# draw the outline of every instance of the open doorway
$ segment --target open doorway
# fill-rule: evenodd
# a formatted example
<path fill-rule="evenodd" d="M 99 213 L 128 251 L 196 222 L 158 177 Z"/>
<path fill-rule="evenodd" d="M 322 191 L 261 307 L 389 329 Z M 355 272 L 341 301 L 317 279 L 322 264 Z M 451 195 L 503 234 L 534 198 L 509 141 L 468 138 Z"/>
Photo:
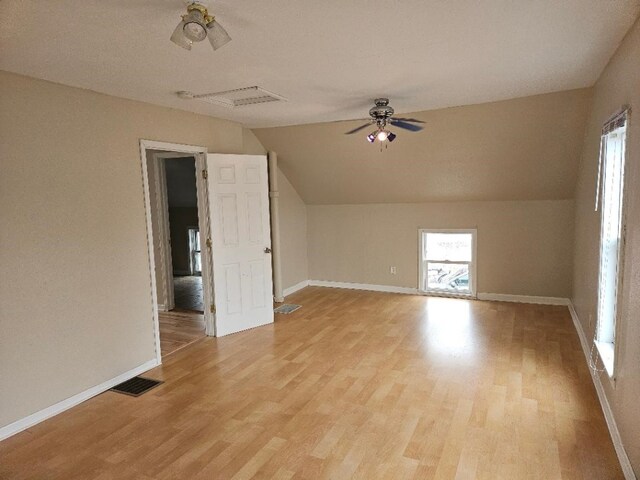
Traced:
<path fill-rule="evenodd" d="M 211 336 L 222 336 L 268 324 L 274 322 L 270 204 L 268 160 L 266 155 L 227 154 L 209 154 L 205 148 L 146 140 L 140 140 L 142 171 L 146 217 L 151 290 L 157 361 L 162 364 L 162 357 L 176 349 L 161 340 L 161 322 L 175 335 L 178 323 L 184 319 L 184 315 L 201 315 L 192 311 L 176 311 L 175 279 L 172 254 L 171 225 L 169 218 L 169 196 L 167 188 L 167 159 L 195 159 L 195 168 L 197 207 L 197 225 L 187 223 L 186 233 L 179 237 L 187 242 L 188 275 L 180 276 L 201 277 L 204 333 Z M 159 321 L 161 312 L 164 319 L 171 318 L 171 323 Z"/>
<path fill-rule="evenodd" d="M 199 199 L 198 188 L 197 167 L 197 154 L 161 149 L 146 149 L 146 172 L 149 195 L 149 211 L 155 280 L 155 304 L 158 314 L 158 339 L 160 354 L 164 357 L 198 341 L 206 335 L 206 321 L 204 311 L 205 300 L 201 245 Z"/>
<path fill-rule="evenodd" d="M 172 158 L 163 157 L 163 154 L 155 154 L 160 162 L 159 169 L 164 164 L 168 202 L 168 216 L 170 239 L 174 302 L 171 310 L 204 313 L 204 304 L 202 282 L 201 245 L 199 232 L 195 157 L 191 156 Z"/>

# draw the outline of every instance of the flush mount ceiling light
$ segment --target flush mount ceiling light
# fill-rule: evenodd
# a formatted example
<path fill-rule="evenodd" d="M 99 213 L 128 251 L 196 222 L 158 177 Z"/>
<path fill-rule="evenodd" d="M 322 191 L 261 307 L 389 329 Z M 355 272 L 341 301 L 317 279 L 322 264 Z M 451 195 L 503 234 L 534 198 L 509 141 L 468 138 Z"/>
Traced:
<path fill-rule="evenodd" d="M 213 49 L 216 50 L 232 40 L 225 29 L 218 23 L 213 15 L 210 15 L 207 9 L 204 5 L 197 3 L 192 3 L 187 6 L 187 14 L 182 16 L 182 19 L 175 29 L 170 39 L 175 44 L 185 49 L 190 50 L 194 42 L 201 42 L 207 37 Z"/>
<path fill-rule="evenodd" d="M 386 128 L 389 125 L 395 126 L 404 129 L 414 132 L 421 131 L 424 127 L 413 123 L 424 123 L 423 121 L 410 118 L 391 118 L 395 111 L 389 104 L 388 98 L 378 98 L 374 100 L 375 106 L 368 111 L 371 118 L 368 122 L 346 133 L 347 135 L 355 133 L 363 129 L 372 124 L 376 125 L 377 129 L 369 134 L 366 138 L 371 144 L 377 140 L 381 143 L 394 141 L 397 136 Z"/>

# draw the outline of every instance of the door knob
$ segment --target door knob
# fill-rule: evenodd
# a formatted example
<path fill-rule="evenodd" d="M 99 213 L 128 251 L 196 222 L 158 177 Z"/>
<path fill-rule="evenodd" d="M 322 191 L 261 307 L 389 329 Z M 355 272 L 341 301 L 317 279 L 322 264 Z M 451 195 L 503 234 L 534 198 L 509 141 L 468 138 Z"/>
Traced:
<path fill-rule="evenodd" d="M 271 248 L 267 247 L 264 248 L 264 253 L 267 253 L 268 254 L 272 252 Z"/>

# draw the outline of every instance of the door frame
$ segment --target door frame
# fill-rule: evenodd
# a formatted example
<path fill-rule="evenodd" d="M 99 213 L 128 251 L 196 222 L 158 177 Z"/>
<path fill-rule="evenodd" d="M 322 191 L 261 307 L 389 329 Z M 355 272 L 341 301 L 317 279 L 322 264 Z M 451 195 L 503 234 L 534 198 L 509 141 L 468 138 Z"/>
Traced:
<path fill-rule="evenodd" d="M 155 203 L 158 214 L 158 228 L 163 238 L 161 245 L 161 264 L 164 275 L 161 275 L 162 288 L 167 301 L 162 311 L 169 311 L 175 308 L 174 287 L 172 256 L 172 247 L 170 237 L 170 220 L 166 177 L 165 160 L 173 158 L 181 158 L 185 157 L 185 153 L 172 151 L 153 154 L 152 169 L 156 171 L 154 177 L 156 181 L 155 190 L 156 194 Z M 196 155 L 187 155 L 195 157 Z"/>
<path fill-rule="evenodd" d="M 149 173 L 147 165 L 147 150 L 163 150 L 170 153 L 189 154 L 195 156 L 196 170 L 196 179 L 199 225 L 201 240 L 201 245 L 205 245 L 210 232 L 208 194 L 207 184 L 202 173 L 206 168 L 206 160 L 207 148 L 202 146 L 170 143 L 150 140 L 140 139 L 140 157 L 144 196 L 147 242 L 147 248 L 150 272 L 150 282 L 152 302 L 152 313 L 157 363 L 162 363 L 161 358 L 159 316 L 157 297 L 156 271 L 155 266 L 155 255 L 153 245 L 154 232 L 151 220 L 151 202 L 149 184 Z M 215 320 L 209 306 L 213 304 L 213 279 L 209 255 L 202 255 L 202 273 L 205 329 L 206 336 L 215 336 Z"/>
<path fill-rule="evenodd" d="M 155 171 L 155 189 L 156 195 L 154 200 L 158 217 L 158 225 L 159 233 L 162 237 L 162 241 L 160 245 L 162 272 L 161 286 L 164 292 L 164 296 L 167 300 L 163 311 L 169 311 L 175 308 L 175 303 L 173 283 L 172 248 L 170 240 L 170 229 L 167 185 L 166 181 L 165 158 L 172 158 L 173 156 L 184 155 L 184 153 L 171 152 L 152 154 L 153 160 L 150 168 Z"/>

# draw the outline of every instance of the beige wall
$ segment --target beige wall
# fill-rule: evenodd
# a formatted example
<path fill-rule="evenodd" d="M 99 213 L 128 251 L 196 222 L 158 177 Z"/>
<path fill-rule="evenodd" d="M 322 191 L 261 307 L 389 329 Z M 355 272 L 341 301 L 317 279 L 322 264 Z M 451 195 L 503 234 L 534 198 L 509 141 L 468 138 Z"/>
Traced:
<path fill-rule="evenodd" d="M 0 329 L 0 427 L 110 379 L 155 358 L 146 228 L 138 139 L 147 139 L 204 146 L 214 153 L 261 153 L 265 152 L 251 132 L 232 122 L 103 95 L 0 71 Z"/>
<path fill-rule="evenodd" d="M 640 22 L 636 22 L 596 84 L 594 91 L 593 109 L 588 123 L 576 195 L 576 223 L 573 302 L 588 339 L 592 338 L 596 316 L 600 217 L 594 210 L 594 195 L 599 149 L 600 130 L 604 122 L 623 105 L 628 104 L 634 111 L 630 120 L 627 133 L 627 172 L 626 189 L 627 239 L 625 253 L 623 281 L 617 327 L 616 373 L 617 381 L 614 389 L 605 372 L 600 375 L 623 441 L 636 475 L 640 475 L 640 318 Z"/>
<path fill-rule="evenodd" d="M 283 254 L 281 262 L 282 274 L 282 285 L 284 289 L 294 286 L 298 283 L 309 279 L 307 248 L 307 211 L 306 206 L 294 188 L 282 172 L 278 170 L 278 179 L 280 218 L 280 243 Z"/>
<path fill-rule="evenodd" d="M 479 230 L 478 292 L 489 293 L 569 297 L 572 285 L 573 197 L 585 126 L 591 102 L 592 89 L 580 89 L 490 103 L 406 114 L 425 121 L 425 131 L 412 133 L 396 129 L 398 140 L 382 150 L 364 140 L 365 131 L 349 136 L 343 134 L 363 122 L 359 121 L 325 123 L 253 130 L 265 147 L 277 151 L 280 166 L 307 205 L 309 279 L 401 286 L 416 288 L 418 275 L 417 232 L 418 227 L 460 228 L 477 226 Z M 389 273 L 389 266 L 397 266 L 397 276 Z"/>
<path fill-rule="evenodd" d="M 279 205 L 280 221 L 281 265 L 283 290 L 308 279 L 307 252 L 307 219 L 306 206 L 297 192 L 279 167 L 278 170 Z M 243 129 L 244 137 L 244 142 L 246 153 L 255 154 L 265 154 L 266 150 L 251 129 Z"/>
<path fill-rule="evenodd" d="M 573 200 L 554 201 L 431 203 L 322 206 L 308 206 L 309 273 L 311 279 L 397 286 L 418 288 L 418 228 L 477 228 L 477 290 L 483 293 L 569 297 L 571 290 L 573 223 Z M 389 266 L 397 266 L 397 276 L 389 273 Z"/>
<path fill-rule="evenodd" d="M 261 155 L 266 154 L 267 151 L 257 138 L 253 132 L 253 131 L 247 128 L 243 128 L 242 130 L 244 150 L 244 154 Z"/>

